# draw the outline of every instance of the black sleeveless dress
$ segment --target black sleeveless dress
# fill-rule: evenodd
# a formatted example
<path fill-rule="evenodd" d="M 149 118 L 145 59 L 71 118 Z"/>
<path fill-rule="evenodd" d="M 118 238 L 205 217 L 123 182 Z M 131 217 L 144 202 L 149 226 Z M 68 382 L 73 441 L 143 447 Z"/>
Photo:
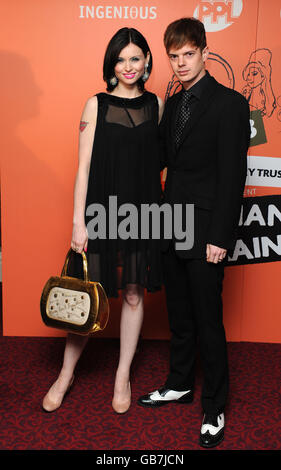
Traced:
<path fill-rule="evenodd" d="M 142 230 L 146 229 L 141 210 L 143 204 L 160 204 L 161 192 L 159 143 L 158 132 L 158 101 L 156 95 L 146 91 L 141 96 L 131 99 L 120 98 L 106 93 L 97 93 L 98 105 L 98 114 L 90 168 L 85 210 L 85 221 L 89 236 L 87 254 L 90 279 L 101 282 L 109 298 L 118 296 L 118 289 L 124 289 L 127 284 L 139 284 L 151 292 L 161 289 L 162 280 L 161 271 L 160 240 L 151 238 L 151 229 L 148 236 L 142 236 Z"/>

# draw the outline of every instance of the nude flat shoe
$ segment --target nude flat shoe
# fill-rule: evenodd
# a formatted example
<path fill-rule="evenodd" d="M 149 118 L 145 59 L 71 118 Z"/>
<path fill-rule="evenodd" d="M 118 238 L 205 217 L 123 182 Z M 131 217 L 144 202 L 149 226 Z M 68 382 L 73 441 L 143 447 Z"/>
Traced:
<path fill-rule="evenodd" d="M 131 403 L 131 390 L 130 381 L 129 383 L 129 387 L 130 395 L 129 399 L 128 399 L 124 401 L 120 401 L 116 400 L 113 396 L 112 404 L 112 407 L 115 412 L 119 414 L 123 414 L 127 412 L 129 410 Z"/>
<path fill-rule="evenodd" d="M 42 403 L 42 408 L 43 406 L 44 411 L 48 412 L 52 412 L 59 408 L 61 405 L 65 396 L 69 391 L 73 383 L 74 379 L 74 375 L 73 375 L 65 392 L 62 396 L 60 400 L 56 402 L 52 401 L 49 396 L 51 388 L 45 396 Z"/>

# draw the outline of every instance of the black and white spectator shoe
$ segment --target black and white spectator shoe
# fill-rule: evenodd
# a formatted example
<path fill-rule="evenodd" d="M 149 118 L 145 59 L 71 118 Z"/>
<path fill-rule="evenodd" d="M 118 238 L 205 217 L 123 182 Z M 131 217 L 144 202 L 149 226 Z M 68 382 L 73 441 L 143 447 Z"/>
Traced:
<path fill-rule="evenodd" d="M 224 428 L 225 422 L 223 413 L 219 414 L 220 415 L 214 414 L 205 414 L 203 420 L 201 428 L 199 443 L 202 447 L 210 448 L 216 446 L 221 443 L 224 438 Z"/>
<path fill-rule="evenodd" d="M 193 399 L 193 394 L 191 390 L 183 391 L 176 391 L 163 387 L 157 390 L 146 395 L 141 396 L 138 400 L 137 403 L 142 406 L 149 407 L 157 407 L 165 405 L 171 403 L 191 403 Z"/>

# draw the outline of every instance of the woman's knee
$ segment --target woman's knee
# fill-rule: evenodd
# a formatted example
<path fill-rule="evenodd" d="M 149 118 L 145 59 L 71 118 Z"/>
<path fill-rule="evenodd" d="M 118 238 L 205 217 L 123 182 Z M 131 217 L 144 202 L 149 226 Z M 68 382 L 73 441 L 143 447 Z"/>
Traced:
<path fill-rule="evenodd" d="M 128 305 L 134 309 L 136 309 L 141 303 L 143 299 L 143 289 L 140 285 L 130 284 L 132 285 L 127 285 L 126 289 L 124 291 L 123 296 L 125 301 Z"/>

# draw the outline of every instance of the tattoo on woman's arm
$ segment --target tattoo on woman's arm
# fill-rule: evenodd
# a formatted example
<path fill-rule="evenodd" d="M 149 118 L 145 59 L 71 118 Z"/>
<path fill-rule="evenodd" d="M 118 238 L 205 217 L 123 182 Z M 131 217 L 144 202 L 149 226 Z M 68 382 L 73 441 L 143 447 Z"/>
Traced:
<path fill-rule="evenodd" d="M 80 125 L 79 128 L 82 133 L 88 124 L 88 122 L 84 121 L 80 121 Z"/>

